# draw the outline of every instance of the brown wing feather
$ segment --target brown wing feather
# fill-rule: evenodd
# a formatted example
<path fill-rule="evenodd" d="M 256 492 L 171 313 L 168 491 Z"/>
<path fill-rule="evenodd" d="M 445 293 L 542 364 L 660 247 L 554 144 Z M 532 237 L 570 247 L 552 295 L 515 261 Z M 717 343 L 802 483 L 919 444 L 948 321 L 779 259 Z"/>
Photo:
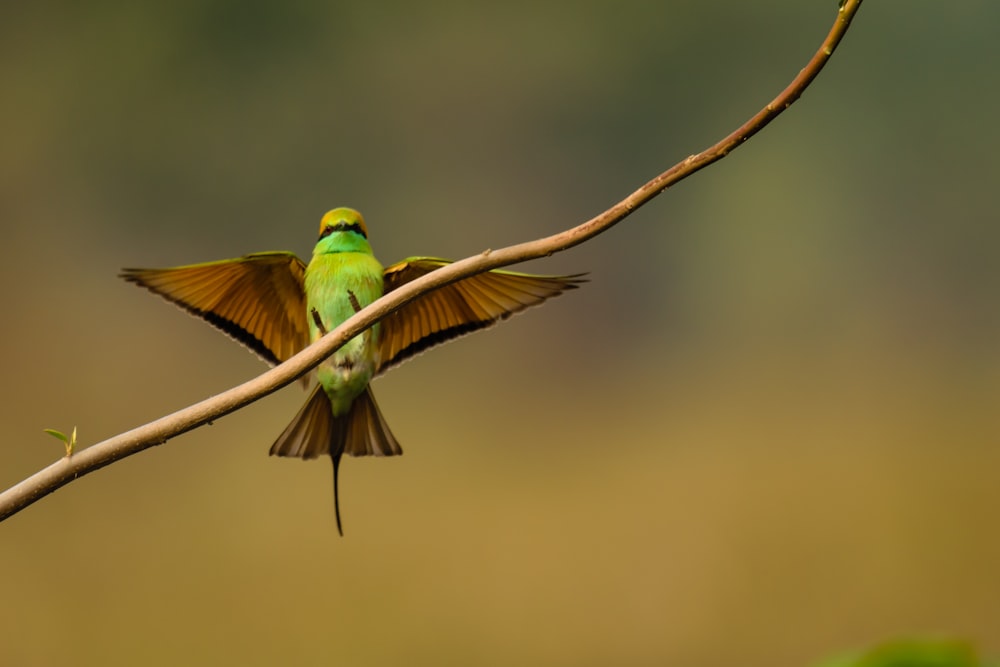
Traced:
<path fill-rule="evenodd" d="M 576 287 L 584 281 L 582 274 L 566 276 L 543 276 L 496 270 L 477 275 L 442 287 L 422 296 L 386 317 L 381 323 L 380 356 L 380 373 L 433 346 L 463 335 L 488 327 L 509 316 Z M 410 258 L 385 269 L 383 290 L 387 293 L 399 286 L 446 265 L 450 261 L 434 258 Z"/>
<path fill-rule="evenodd" d="M 304 277 L 305 265 L 294 254 L 286 252 L 270 252 L 249 255 L 235 259 L 162 269 L 123 269 L 120 277 L 146 288 L 208 322 L 247 347 L 271 364 L 277 364 L 294 355 L 308 344 L 308 327 L 305 312 Z"/>

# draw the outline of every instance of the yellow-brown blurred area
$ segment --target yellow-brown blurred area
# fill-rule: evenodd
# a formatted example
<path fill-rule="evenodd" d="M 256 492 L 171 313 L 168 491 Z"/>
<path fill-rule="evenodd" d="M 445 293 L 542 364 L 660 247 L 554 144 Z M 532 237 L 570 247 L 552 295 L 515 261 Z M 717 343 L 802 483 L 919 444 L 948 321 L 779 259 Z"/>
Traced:
<path fill-rule="evenodd" d="M 1000 412 L 1000 233 L 996 212 L 1000 55 L 995 46 L 997 3 L 867 2 L 838 54 L 799 104 L 737 153 L 672 190 L 610 232 L 576 249 L 523 268 L 545 273 L 591 272 L 587 286 L 493 329 L 426 354 L 375 382 L 376 395 L 406 454 L 398 459 L 348 459 L 340 472 L 346 538 L 335 535 L 329 463 L 269 459 L 266 450 L 305 398 L 295 386 L 215 423 L 80 479 L 0 525 L 0 664 L 7 665 L 800 665 L 897 636 L 964 636 L 988 655 L 1000 655 Z M 596 214 L 666 167 L 715 141 L 768 101 L 803 66 L 834 20 L 836 1 L 716 2 L 406 3 L 229 2 L 12 4 L 0 11 L 0 206 L 4 246 L 0 485 L 7 487 L 58 458 L 62 447 L 41 429 L 78 429 L 83 447 L 233 386 L 264 369 L 251 354 L 191 317 L 115 278 L 122 266 L 168 266 L 286 248 L 307 257 L 322 213 L 342 204 L 364 211 L 378 257 L 386 264 L 413 254 L 458 257 L 555 232 Z"/>

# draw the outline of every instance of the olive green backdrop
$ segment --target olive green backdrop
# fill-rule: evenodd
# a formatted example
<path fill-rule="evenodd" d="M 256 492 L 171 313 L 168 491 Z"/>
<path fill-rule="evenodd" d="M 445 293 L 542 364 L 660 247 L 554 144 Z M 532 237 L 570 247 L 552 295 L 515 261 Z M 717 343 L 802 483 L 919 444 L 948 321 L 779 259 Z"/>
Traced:
<path fill-rule="evenodd" d="M 658 199 L 616 229 L 572 251 L 526 267 L 537 272 L 591 272 L 586 288 L 411 362 L 375 383 L 381 406 L 407 454 L 399 459 L 345 460 L 341 486 L 346 538 L 336 537 L 328 463 L 268 459 L 267 450 L 305 396 L 294 386 L 218 422 L 81 479 L 0 525 L 0 665 L 38 665 L 804 665 L 834 653 L 903 634 L 970 637 L 986 654 L 1000 654 L 1000 483 L 1000 229 L 997 224 L 1000 4 L 975 0 L 951 4 L 868 1 L 840 51 L 798 105 L 738 152 Z M 377 254 L 386 264 L 413 253 L 457 257 L 558 231 L 596 214 L 666 167 L 717 140 L 772 98 L 802 67 L 833 23 L 835 1 L 384 3 L 235 2 L 11 4 L 0 11 L 0 194 L 3 378 L 0 394 L 0 486 L 6 487 L 59 457 L 61 445 L 40 430 L 78 428 L 84 446 L 219 392 L 264 370 L 255 357 L 198 321 L 116 278 L 121 266 L 165 266 L 286 248 L 307 257 L 324 211 L 345 204 L 365 213 Z"/>

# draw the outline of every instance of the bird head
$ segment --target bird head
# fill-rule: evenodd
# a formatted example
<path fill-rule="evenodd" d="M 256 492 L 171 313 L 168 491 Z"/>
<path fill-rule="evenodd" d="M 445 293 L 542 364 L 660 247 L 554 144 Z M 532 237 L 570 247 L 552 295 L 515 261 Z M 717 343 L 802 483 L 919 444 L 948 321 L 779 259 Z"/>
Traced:
<path fill-rule="evenodd" d="M 350 208 L 340 207 L 326 213 L 321 220 L 319 231 L 319 237 L 315 251 L 316 253 L 354 251 L 370 252 L 370 247 L 367 240 L 368 231 L 363 217 L 360 212 Z"/>
<path fill-rule="evenodd" d="M 319 238 L 321 239 L 335 232 L 355 232 L 367 239 L 368 233 L 364 219 L 361 213 L 353 209 L 345 207 L 340 207 L 327 212 L 321 220 L 319 231 Z"/>

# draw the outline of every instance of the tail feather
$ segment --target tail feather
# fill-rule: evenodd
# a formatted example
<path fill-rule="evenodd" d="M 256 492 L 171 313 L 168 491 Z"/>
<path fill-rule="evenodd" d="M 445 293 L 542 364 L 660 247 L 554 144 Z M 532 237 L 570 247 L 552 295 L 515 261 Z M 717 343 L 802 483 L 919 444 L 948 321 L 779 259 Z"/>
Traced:
<path fill-rule="evenodd" d="M 352 456 L 387 456 L 402 455 L 402 450 L 392 433 L 375 400 L 370 388 L 366 388 L 365 392 L 358 396 L 353 402 L 346 418 L 346 438 L 343 451 Z"/>
<path fill-rule="evenodd" d="M 291 422 L 272 445 L 270 455 L 308 459 L 315 458 L 323 454 L 335 452 L 331 447 L 335 421 L 329 399 L 321 387 L 317 385 L 310 396 Z"/>
<path fill-rule="evenodd" d="M 338 475 L 340 459 L 344 453 L 354 456 L 390 456 L 402 454 L 402 450 L 381 413 L 369 388 L 356 398 L 345 416 L 334 417 L 328 396 L 318 385 L 297 415 L 276 440 L 269 451 L 271 455 L 309 459 L 328 453 L 331 457 L 333 465 L 334 502 L 338 532 L 343 535 L 339 506 Z"/>

